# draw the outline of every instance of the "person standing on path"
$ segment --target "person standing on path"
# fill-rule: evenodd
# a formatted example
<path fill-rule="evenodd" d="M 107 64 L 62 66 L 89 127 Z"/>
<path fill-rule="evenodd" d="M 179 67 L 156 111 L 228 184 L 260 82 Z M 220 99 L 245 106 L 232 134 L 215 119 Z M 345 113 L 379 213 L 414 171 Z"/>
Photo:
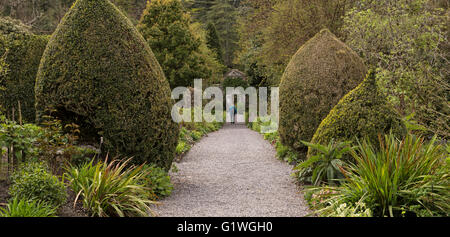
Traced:
<path fill-rule="evenodd" d="M 237 109 L 235 105 L 231 105 L 229 109 L 230 119 L 231 117 L 231 123 L 234 124 L 235 124 L 236 117 L 237 111 Z"/>

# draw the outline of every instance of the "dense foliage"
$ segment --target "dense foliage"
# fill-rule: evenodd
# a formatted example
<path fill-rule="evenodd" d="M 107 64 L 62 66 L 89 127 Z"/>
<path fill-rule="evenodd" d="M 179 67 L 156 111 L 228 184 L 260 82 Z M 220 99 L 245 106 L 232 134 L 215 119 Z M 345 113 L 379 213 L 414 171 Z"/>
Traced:
<path fill-rule="evenodd" d="M 240 19 L 241 26 L 240 29 L 240 45 L 241 51 L 238 55 L 240 64 L 244 65 L 246 73 L 255 66 L 260 72 L 258 75 L 266 78 L 268 84 L 273 85 L 278 85 L 284 70 L 291 58 L 299 48 L 322 29 L 327 28 L 341 39 L 341 28 L 343 24 L 342 16 L 351 8 L 356 1 L 352 0 L 277 0 L 246 0 L 241 4 L 243 13 Z"/>
<path fill-rule="evenodd" d="M 154 215 L 148 204 L 155 203 L 150 200 L 153 194 L 145 185 L 146 177 L 150 174 L 151 170 L 142 165 L 137 167 L 128 165 L 130 159 L 122 162 L 117 160 L 94 163 L 92 161 L 80 167 L 72 167 L 68 169 L 67 177 L 70 183 L 72 190 L 77 194 L 76 203 L 79 199 L 83 201 L 83 206 L 88 210 L 92 216 L 104 217 L 145 216 Z"/>
<path fill-rule="evenodd" d="M 141 19 L 138 28 L 152 49 L 164 72 L 172 88 L 179 86 L 193 86 L 193 80 L 197 78 L 207 78 L 211 76 L 211 72 L 205 64 L 205 59 L 201 57 L 199 49 L 201 42 L 193 33 L 190 27 L 190 18 L 184 9 L 182 3 L 178 0 L 159 0 L 149 2 Z"/>
<path fill-rule="evenodd" d="M 83 147 L 78 144 L 78 135 L 79 131 L 76 125 L 66 125 L 66 129 L 71 131 L 65 134 L 59 121 L 51 119 L 47 119 L 41 126 L 27 123 L 22 125 L 16 122 L 8 120 L 0 115 L 0 147 L 7 147 L 6 157 L 7 163 L 0 160 L 0 164 L 9 167 L 16 167 L 23 163 L 37 160 L 46 162 L 53 173 L 61 173 L 64 166 L 69 163 L 74 164 L 79 164 L 92 159 L 99 152 L 89 147 Z"/>
<path fill-rule="evenodd" d="M 450 210 L 449 189 L 449 166 L 448 153 L 441 145 L 437 145 L 435 138 L 428 142 L 421 138 L 410 134 L 401 141 L 391 134 L 381 138 L 377 145 L 364 138 L 352 154 L 356 162 L 354 165 L 347 165 L 342 168 L 345 174 L 345 179 L 342 186 L 319 188 L 315 191 L 329 190 L 318 195 L 316 204 L 320 214 L 328 216 L 335 216 L 340 208 L 363 207 L 359 212 L 363 212 L 367 207 L 374 216 L 448 216 Z"/>
<path fill-rule="evenodd" d="M 346 35 L 346 43 L 363 57 L 367 64 L 377 69 L 377 81 L 380 85 L 380 89 L 388 96 L 389 100 L 403 116 L 415 113 L 415 119 L 433 133 L 436 133 L 445 138 L 450 138 L 450 107 L 449 52 L 450 46 L 448 39 L 448 13 L 437 4 L 440 1 L 429 1 L 383 0 L 381 1 L 362 1 L 346 15 L 343 30 Z"/>
<path fill-rule="evenodd" d="M 0 107 L 3 107 L 8 118 L 12 119 L 13 109 L 15 112 L 15 119 L 22 119 L 28 122 L 35 122 L 35 100 L 34 95 L 35 81 L 41 57 L 45 49 L 48 39 L 46 36 L 41 36 L 35 35 L 28 30 L 28 28 L 19 22 L 8 18 L 0 18 L 0 33 L 4 39 L 0 43 L 0 55 L 3 55 L 4 62 L 8 67 L 7 73 L 0 75 L 0 86 L 5 90 L 0 90 Z"/>
<path fill-rule="evenodd" d="M 238 44 L 239 36 L 237 24 L 238 13 L 235 5 L 233 5 L 233 1 L 225 0 L 215 0 L 209 11 L 208 10 L 207 18 L 208 22 L 212 22 L 215 24 L 218 34 L 223 50 L 223 54 L 222 59 L 225 65 L 229 67 L 233 67 L 235 58 L 235 52 L 238 50 L 239 46 Z"/>
<path fill-rule="evenodd" d="M 385 96 L 378 88 L 375 77 L 375 72 L 371 71 L 360 85 L 342 98 L 337 105 L 333 108 L 325 119 L 321 122 L 310 143 L 321 144 L 327 144 L 334 139 L 340 141 L 353 141 L 366 137 L 373 142 L 378 141 L 378 135 L 389 134 L 391 131 L 396 137 L 401 138 L 406 134 L 406 127 L 396 112 L 389 104 Z M 308 156 L 313 155 L 310 149 Z"/>
<path fill-rule="evenodd" d="M 221 128 L 222 123 L 192 122 L 175 123 L 171 121 L 170 87 L 191 86 L 194 78 L 203 78 L 203 86 L 239 87 L 280 87 L 281 119 L 279 125 L 263 116 L 250 123 L 246 112 L 245 119 L 248 127 L 261 134 L 275 149 L 277 158 L 296 167 L 293 176 L 306 187 L 305 198 L 315 215 L 338 217 L 392 216 L 397 217 L 449 216 L 450 101 L 448 21 L 450 4 L 448 0 L 116 0 L 0 0 L 0 189 L 10 191 L 0 194 L 0 217 L 43 217 L 61 215 L 71 207 L 89 216 L 155 216 L 150 206 L 170 195 L 174 187 L 170 176 L 178 171 L 172 160 L 180 161 L 191 148 L 206 135 Z M 223 77 L 230 68 L 245 72 L 245 79 Z M 272 128 L 273 133 L 266 133 L 266 127 Z M 366 67 L 373 69 L 366 77 Z"/>
<path fill-rule="evenodd" d="M 328 144 L 324 145 L 305 142 L 302 142 L 315 152 L 316 154 L 310 157 L 305 161 L 296 166 L 294 170 L 297 170 L 300 181 L 302 179 L 310 181 L 314 185 L 319 185 L 323 182 L 332 185 L 336 183 L 340 179 L 344 178 L 342 173 L 340 169 L 345 161 L 345 160 L 349 161 L 346 157 L 351 150 L 350 142 L 336 142 L 332 139 Z"/>
<path fill-rule="evenodd" d="M 14 198 L 6 205 L 5 209 L 0 207 L 0 217 L 52 217 L 56 215 L 56 209 L 50 205 L 36 200 L 31 200 Z"/>
<path fill-rule="evenodd" d="M 142 184 L 144 184 L 149 190 L 156 200 L 157 199 L 161 199 L 170 195 L 173 189 L 173 185 L 171 182 L 170 176 L 168 175 L 167 171 L 159 167 L 151 166 L 146 165 L 143 169 L 149 171 L 146 176 L 146 177 L 143 178 Z"/>
<path fill-rule="evenodd" d="M 210 22 L 207 26 L 206 29 L 207 34 L 206 37 L 206 41 L 207 45 L 212 51 L 216 53 L 217 58 L 221 63 L 223 60 L 223 55 L 222 48 L 219 36 L 216 28 L 214 24 Z"/>
<path fill-rule="evenodd" d="M 44 202 L 54 207 L 57 207 L 63 204 L 67 200 L 66 188 L 64 183 L 50 173 L 47 166 L 43 163 L 34 162 L 30 162 L 21 166 L 11 177 L 10 195 L 15 198 L 34 201 L 33 200 Z"/>
<path fill-rule="evenodd" d="M 328 30 L 323 30 L 301 47 L 291 60 L 285 71 L 280 84 L 280 122 L 279 133 L 283 143 L 300 152 L 305 152 L 306 148 L 300 141 L 309 141 L 313 136 L 316 129 L 322 120 L 337 103 L 341 97 L 354 88 L 362 81 L 366 72 L 366 68 L 359 56 L 338 39 Z"/>
<path fill-rule="evenodd" d="M 78 0 L 64 18 L 53 35 L 43 55 L 36 82 L 36 104 L 38 118 L 41 122 L 44 114 L 51 112 L 65 124 L 74 123 L 80 125 L 81 137 L 83 141 L 100 142 L 100 136 L 104 138 L 104 150 L 113 155 L 126 155 L 134 158 L 134 163 L 150 162 L 169 170 L 174 155 L 178 134 L 178 127 L 172 120 L 170 114 L 172 103 L 170 96 L 170 88 L 162 70 L 145 41 L 128 19 L 113 5 L 108 0 Z"/>

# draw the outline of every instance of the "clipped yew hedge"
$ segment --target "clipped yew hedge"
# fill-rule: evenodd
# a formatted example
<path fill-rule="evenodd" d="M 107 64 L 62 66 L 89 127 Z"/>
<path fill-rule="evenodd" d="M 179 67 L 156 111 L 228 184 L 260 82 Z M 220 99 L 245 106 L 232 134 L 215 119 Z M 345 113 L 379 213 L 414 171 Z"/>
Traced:
<path fill-rule="evenodd" d="M 7 73 L 0 76 L 0 86 L 5 89 L 0 91 L 0 107 L 3 108 L 10 119 L 12 118 L 12 110 L 14 107 L 15 113 L 15 119 L 18 120 L 18 111 L 20 102 L 20 112 L 24 121 L 31 122 L 35 122 L 35 97 L 34 92 L 36 76 L 38 70 L 41 57 L 48 41 L 48 36 L 44 36 L 36 35 L 30 32 L 27 27 L 20 22 L 9 18 L 0 18 L 0 33 L 2 36 L 2 41 L 0 44 L 0 55 L 4 60 L 7 66 Z"/>
<path fill-rule="evenodd" d="M 378 88 L 376 84 L 376 74 L 371 70 L 365 80 L 356 88 L 350 92 L 331 110 L 329 114 L 321 123 L 313 137 L 311 143 L 328 144 L 333 139 L 336 141 L 349 141 L 356 142 L 356 139 L 367 138 L 377 144 L 379 135 L 389 134 L 392 130 L 393 135 L 400 139 L 404 137 L 406 133 L 406 127 L 398 114 L 388 103 L 387 99 Z M 308 158 L 312 155 L 311 150 L 308 150 Z"/>
<path fill-rule="evenodd" d="M 281 80 L 280 87 L 280 121 L 279 132 L 282 143 L 289 146 L 295 150 L 304 154 L 307 150 L 306 146 L 301 143 L 301 141 L 310 141 L 320 123 L 343 96 L 358 85 L 364 78 L 367 71 L 362 59 L 358 55 L 342 42 L 338 39 L 328 30 L 324 29 L 303 45 L 293 57 L 286 68 Z"/>
<path fill-rule="evenodd" d="M 172 121 L 171 114 L 172 101 L 170 88 L 161 68 L 148 45 L 130 21 L 109 0 L 77 0 L 63 19 L 52 36 L 43 56 L 37 77 L 36 88 L 36 107 L 38 121 L 42 121 L 45 115 L 53 109 L 52 115 L 66 123 L 75 123 L 81 126 L 81 140 L 93 142 L 104 138 L 103 151 L 107 151 L 112 156 L 133 157 L 134 162 L 141 163 L 145 162 L 155 164 L 166 169 L 170 168 L 173 159 L 179 131 L 177 124 Z"/>

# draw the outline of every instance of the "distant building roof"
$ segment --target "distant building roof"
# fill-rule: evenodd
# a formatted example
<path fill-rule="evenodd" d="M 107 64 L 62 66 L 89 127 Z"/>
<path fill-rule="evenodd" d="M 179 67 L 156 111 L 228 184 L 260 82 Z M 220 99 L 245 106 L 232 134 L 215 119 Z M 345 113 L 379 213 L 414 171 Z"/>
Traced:
<path fill-rule="evenodd" d="M 237 69 L 233 69 L 230 71 L 226 74 L 225 73 L 225 78 L 229 78 L 232 77 L 237 78 L 241 78 L 245 80 L 246 80 L 246 74 L 242 72 Z"/>

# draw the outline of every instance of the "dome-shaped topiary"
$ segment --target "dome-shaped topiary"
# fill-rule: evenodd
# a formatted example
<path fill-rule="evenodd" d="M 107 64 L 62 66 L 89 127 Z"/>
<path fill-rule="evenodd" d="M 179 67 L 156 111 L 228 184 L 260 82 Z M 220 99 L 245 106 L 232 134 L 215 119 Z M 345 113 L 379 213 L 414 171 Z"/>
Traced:
<path fill-rule="evenodd" d="M 4 60 L 4 62 L 7 66 L 7 72 L 0 75 L 0 86 L 5 89 L 0 91 L 0 107 L 6 110 L 9 115 L 10 120 L 12 116 L 12 109 L 15 108 L 15 118 L 18 119 L 18 111 L 20 103 L 20 112 L 24 121 L 31 122 L 35 122 L 35 99 L 34 92 L 36 76 L 41 58 L 48 41 L 48 36 L 42 36 L 31 33 L 28 28 L 19 21 L 7 18 L 0 18 L 0 33 L 3 39 L 0 45 L 0 55 Z"/>
<path fill-rule="evenodd" d="M 169 85 L 149 46 L 128 19 L 108 0 L 77 0 L 63 19 L 51 38 L 42 58 L 36 82 L 36 107 L 38 120 L 42 121 L 43 117 L 48 111 L 53 110 L 52 115 L 66 123 L 77 123 L 80 127 L 82 140 L 99 141 L 99 136 L 104 138 L 103 151 L 108 151 L 110 155 L 133 156 L 136 163 L 149 162 L 169 170 L 173 158 L 179 131 L 177 124 L 172 121 L 171 114 L 172 101 Z"/>
<path fill-rule="evenodd" d="M 356 139 L 367 138 L 374 142 L 378 142 L 378 135 L 392 132 L 396 137 L 401 138 L 406 134 L 406 127 L 397 113 L 388 103 L 387 99 L 378 89 L 376 83 L 375 74 L 372 70 L 363 82 L 356 88 L 343 97 L 339 103 L 332 109 L 327 117 L 322 121 L 312 139 L 310 143 L 321 144 L 328 144 L 332 139 L 340 141 L 350 141 L 355 142 Z M 311 156 L 311 150 L 309 150 L 308 157 Z"/>
<path fill-rule="evenodd" d="M 288 145 L 299 152 L 306 153 L 307 148 L 300 141 L 310 141 L 320 123 L 343 96 L 358 85 L 364 78 L 367 71 L 362 59 L 353 51 L 338 39 L 328 30 L 324 29 L 302 46 L 292 58 L 285 71 L 282 77 L 280 85 L 280 120 L 279 133 L 283 144 Z"/>

